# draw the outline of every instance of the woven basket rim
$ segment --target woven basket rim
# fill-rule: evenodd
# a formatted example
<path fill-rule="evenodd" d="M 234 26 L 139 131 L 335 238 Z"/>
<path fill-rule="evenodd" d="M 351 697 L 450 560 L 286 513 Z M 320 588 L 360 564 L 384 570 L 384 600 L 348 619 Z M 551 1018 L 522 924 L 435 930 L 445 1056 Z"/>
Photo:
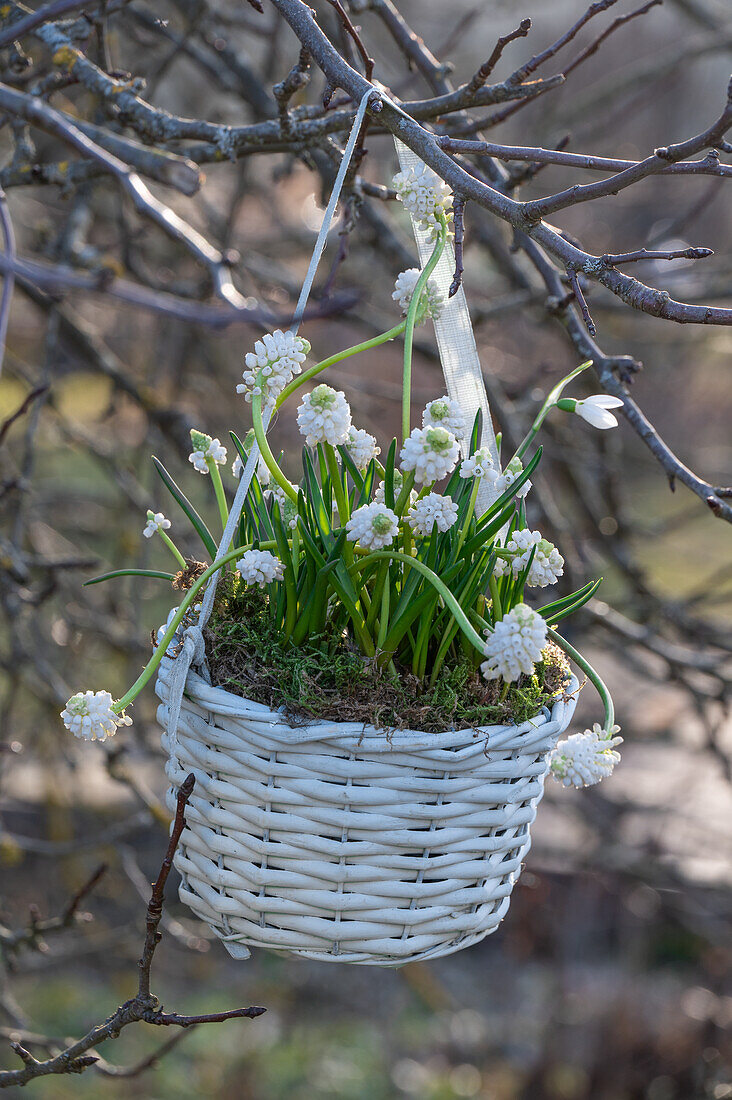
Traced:
<path fill-rule="evenodd" d="M 493 743 L 507 735 L 514 739 L 523 735 L 535 734 L 548 724 L 563 725 L 566 708 L 574 705 L 581 685 L 572 673 L 568 678 L 563 695 L 557 698 L 551 708 L 545 706 L 534 716 L 520 724 L 488 724 L 484 726 L 451 728 L 439 733 L 406 728 L 378 727 L 362 722 L 339 722 L 335 720 L 301 719 L 293 720 L 282 707 L 275 709 L 210 684 L 206 678 L 207 668 L 203 675 L 192 667 L 188 672 L 185 693 L 188 700 L 208 711 L 224 717 L 245 719 L 269 729 L 277 728 L 278 732 L 290 731 L 296 740 L 330 739 L 350 735 L 358 735 L 360 741 L 377 739 L 406 744 L 427 743 L 436 748 L 441 738 L 447 737 L 463 743 L 488 737 L 492 747 L 500 747 Z M 173 664 L 167 656 L 161 663 L 158 679 L 166 680 L 165 673 Z"/>

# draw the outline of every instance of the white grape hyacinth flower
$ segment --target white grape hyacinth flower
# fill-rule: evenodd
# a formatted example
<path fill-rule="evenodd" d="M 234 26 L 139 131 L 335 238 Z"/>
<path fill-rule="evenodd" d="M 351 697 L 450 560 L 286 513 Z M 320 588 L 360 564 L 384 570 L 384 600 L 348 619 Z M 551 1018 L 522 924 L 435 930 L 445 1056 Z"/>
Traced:
<path fill-rule="evenodd" d="M 487 660 L 480 665 L 484 677 L 488 680 L 501 678 L 508 683 L 518 680 L 522 674 L 532 675 L 536 662 L 541 660 L 547 637 L 547 623 L 539 613 L 522 603 L 517 605 L 496 624 L 494 630 L 488 634 L 484 649 Z"/>
<path fill-rule="evenodd" d="M 585 399 L 574 400 L 574 412 L 591 425 L 599 429 L 606 430 L 618 426 L 617 418 L 608 410 L 623 407 L 624 403 L 621 399 L 603 394 L 589 396 Z M 565 399 L 571 401 L 574 399 Z"/>
<path fill-rule="evenodd" d="M 459 457 L 459 449 L 457 441 L 453 433 L 442 427 L 424 427 L 413 430 L 401 449 L 400 456 L 402 471 L 414 470 L 415 482 L 421 485 L 431 484 L 449 475 L 455 467 Z"/>
<path fill-rule="evenodd" d="M 494 469 L 486 471 L 486 477 L 491 483 L 496 494 L 500 495 L 506 491 L 523 471 L 523 465 L 520 459 L 515 456 L 509 463 L 505 470 L 501 473 Z M 516 493 L 517 498 L 525 498 L 533 485 L 529 478 Z"/>
<path fill-rule="evenodd" d="M 310 348 L 310 342 L 288 331 L 277 330 L 266 334 L 255 343 L 254 351 L 246 354 L 245 359 L 246 370 L 242 374 L 243 382 L 236 387 L 238 393 L 244 394 L 246 401 L 250 403 L 255 395 L 261 395 L 263 407 L 272 406 L 279 395 L 296 375 L 300 374 Z"/>
<path fill-rule="evenodd" d="M 465 417 L 458 403 L 451 399 L 447 394 L 428 403 L 425 408 L 422 419 L 423 427 L 441 427 L 451 432 L 459 442 L 465 437 L 466 425 Z"/>
<path fill-rule="evenodd" d="M 190 433 L 192 444 L 194 449 L 189 456 L 189 460 L 198 472 L 205 475 L 209 473 L 209 467 L 207 459 L 211 459 L 218 465 L 225 464 L 227 456 L 227 451 L 218 438 L 214 438 L 193 428 Z"/>
<path fill-rule="evenodd" d="M 348 437 L 345 444 L 352 459 L 359 471 L 363 471 L 367 469 L 372 460 L 380 454 L 380 449 L 377 444 L 376 438 L 365 430 L 351 426 L 348 433 Z"/>
<path fill-rule="evenodd" d="M 257 478 L 260 485 L 264 488 L 269 487 L 271 480 L 271 473 L 264 459 L 260 456 L 257 466 Z M 244 462 L 238 453 L 232 464 L 232 473 L 235 478 L 239 479 L 243 473 L 244 467 Z"/>
<path fill-rule="evenodd" d="M 428 317 L 437 322 L 445 305 L 444 298 L 435 280 L 430 277 L 422 291 L 420 303 L 416 316 L 416 323 L 420 324 Z M 400 273 L 396 280 L 392 299 L 400 305 L 403 315 L 407 315 L 421 271 L 416 268 L 410 268 Z"/>
<path fill-rule="evenodd" d="M 441 228 L 439 214 L 449 218 L 451 214 L 453 198 L 449 187 L 434 171 L 425 165 L 418 167 L 411 167 L 401 171 L 393 177 L 393 184 L 399 198 L 419 227 L 430 233 L 433 239 L 437 236 Z"/>
<path fill-rule="evenodd" d="M 424 537 L 430 536 L 436 523 L 438 531 L 443 533 L 450 529 L 456 522 L 458 517 L 458 509 L 456 504 L 450 497 L 432 492 L 414 502 L 409 512 L 408 517 L 409 525 L 417 535 Z"/>
<path fill-rule="evenodd" d="M 374 501 L 355 510 L 346 524 L 347 535 L 348 541 L 357 542 L 365 549 L 372 550 L 379 550 L 391 545 L 398 532 L 399 522 L 397 515 L 384 504 Z"/>
<path fill-rule="evenodd" d="M 618 735 L 621 727 L 614 725 L 608 730 L 601 729 L 599 723 L 595 723 L 592 729 L 570 735 L 566 740 L 559 742 L 549 757 L 550 768 L 555 779 L 566 787 L 572 786 L 578 788 L 593 785 L 610 776 L 621 757 L 616 747 L 623 742 L 623 738 Z"/>
<path fill-rule="evenodd" d="M 150 538 L 159 531 L 171 528 L 171 521 L 161 512 L 154 513 L 150 510 L 147 511 L 147 522 L 145 527 L 142 532 L 144 537 Z"/>
<path fill-rule="evenodd" d="M 305 396 L 297 412 L 298 428 L 309 446 L 314 447 L 321 443 L 327 443 L 334 447 L 347 443 L 351 426 L 351 411 L 344 393 L 324 384 L 320 384 L 309 394 Z"/>
<path fill-rule="evenodd" d="M 236 561 L 236 566 L 243 581 L 249 585 L 257 584 L 261 588 L 270 583 L 282 579 L 284 572 L 283 562 L 269 551 L 252 550 L 244 552 L 241 558 Z"/>
<path fill-rule="evenodd" d="M 67 729 L 80 739 L 91 741 L 105 741 L 116 733 L 118 727 L 132 725 L 132 719 L 124 714 L 118 714 L 112 710 L 114 700 L 108 691 L 87 691 L 77 693 L 69 699 L 60 715 Z"/>
<path fill-rule="evenodd" d="M 512 569 L 514 576 L 518 576 L 526 566 L 534 549 L 534 556 L 525 582 L 531 587 L 544 587 L 554 584 L 564 573 L 564 559 L 555 546 L 541 536 L 541 532 L 526 529 L 514 532 L 505 548 L 517 555 L 512 562 Z"/>
<path fill-rule="evenodd" d="M 462 462 L 459 471 L 459 476 L 464 479 L 475 477 L 483 478 L 489 475 L 489 472 L 495 472 L 493 468 L 494 464 L 490 451 L 488 447 L 481 447 L 475 451 L 473 455 L 466 459 Z"/>

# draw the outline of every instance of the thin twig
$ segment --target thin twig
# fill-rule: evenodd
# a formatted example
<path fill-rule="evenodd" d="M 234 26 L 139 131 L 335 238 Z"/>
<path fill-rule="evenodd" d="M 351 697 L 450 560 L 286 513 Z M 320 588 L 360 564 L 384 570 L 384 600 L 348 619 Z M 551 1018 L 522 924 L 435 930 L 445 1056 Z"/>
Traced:
<path fill-rule="evenodd" d="M 462 195 L 455 195 L 453 201 L 454 237 L 455 267 L 453 279 L 448 292 L 448 297 L 453 297 L 458 291 L 461 285 L 464 268 L 463 260 L 464 242 L 464 213 L 466 202 Z"/>
<path fill-rule="evenodd" d="M 584 321 L 590 336 L 594 337 L 598 331 L 592 318 L 580 284 L 576 270 L 571 267 L 567 267 L 567 274 L 575 299 L 580 309 Z"/>

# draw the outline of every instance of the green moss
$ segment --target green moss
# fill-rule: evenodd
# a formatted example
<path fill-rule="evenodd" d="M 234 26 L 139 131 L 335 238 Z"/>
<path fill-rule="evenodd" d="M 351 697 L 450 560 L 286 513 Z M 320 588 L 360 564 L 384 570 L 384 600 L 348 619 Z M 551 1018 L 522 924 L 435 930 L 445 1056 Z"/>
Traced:
<path fill-rule="evenodd" d="M 274 708 L 282 706 L 292 718 L 364 722 L 380 728 L 412 728 L 432 732 L 500 723 L 521 722 L 537 714 L 543 706 L 550 706 L 562 692 L 569 672 L 565 657 L 555 646 L 549 646 L 532 676 L 525 676 L 510 686 L 505 699 L 500 699 L 502 682 L 486 682 L 465 658 L 450 666 L 446 664 L 434 688 L 426 687 L 408 671 L 398 668 L 396 676 L 362 655 L 344 637 L 325 634 L 301 646 L 282 645 L 282 639 L 273 633 L 266 597 L 257 590 L 247 589 L 240 595 L 224 597 L 216 609 L 205 634 L 213 684 Z"/>

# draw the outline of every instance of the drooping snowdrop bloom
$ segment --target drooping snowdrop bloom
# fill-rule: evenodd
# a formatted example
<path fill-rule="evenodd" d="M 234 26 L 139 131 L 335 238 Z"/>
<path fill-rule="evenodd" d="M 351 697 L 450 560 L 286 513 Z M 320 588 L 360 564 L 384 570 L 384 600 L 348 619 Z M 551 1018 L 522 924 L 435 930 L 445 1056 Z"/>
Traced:
<path fill-rule="evenodd" d="M 445 477 L 452 472 L 459 458 L 459 448 L 454 434 L 443 427 L 425 427 L 420 429 L 415 428 L 405 442 L 400 453 L 402 471 L 414 470 L 416 483 L 422 485 L 431 484 Z"/>
<path fill-rule="evenodd" d="M 297 421 L 301 434 L 305 436 L 308 445 L 314 447 L 320 443 L 327 443 L 334 447 L 348 442 L 351 426 L 351 411 L 344 393 L 324 384 L 320 384 L 309 394 L 305 396 L 297 412 Z"/>
<path fill-rule="evenodd" d="M 523 471 L 523 464 L 519 458 L 515 457 L 509 463 L 505 470 L 501 473 L 494 469 L 487 470 L 485 475 L 487 480 L 491 482 L 496 493 L 501 494 L 506 491 Z M 529 478 L 521 487 L 516 494 L 517 497 L 522 498 L 526 496 L 532 487 L 532 483 Z"/>
<path fill-rule="evenodd" d="M 432 169 L 424 165 L 418 168 L 411 167 L 396 174 L 393 179 L 393 184 L 397 193 L 397 198 L 401 200 L 420 228 L 430 232 L 433 238 L 437 236 L 440 228 L 438 213 L 441 212 L 449 218 L 452 206 L 452 194 L 449 188 Z"/>
<path fill-rule="evenodd" d="M 118 727 L 132 725 L 132 719 L 124 714 L 117 714 L 112 710 L 113 698 L 108 691 L 87 691 L 77 693 L 69 699 L 60 715 L 67 729 L 78 738 L 91 741 L 103 741 L 115 734 Z"/>
<path fill-rule="evenodd" d="M 522 603 L 517 605 L 496 624 L 494 630 L 488 634 L 484 649 L 487 660 L 481 664 L 481 670 L 485 678 L 489 680 L 501 678 L 508 683 L 518 680 L 521 674 L 532 675 L 535 663 L 541 659 L 547 636 L 547 623 L 540 614 Z"/>
<path fill-rule="evenodd" d="M 439 532 L 446 532 L 457 522 L 458 510 L 456 503 L 449 497 L 432 492 L 421 498 L 414 503 L 409 512 L 408 519 L 409 524 L 416 534 L 423 537 L 430 536 L 436 523 Z"/>
<path fill-rule="evenodd" d="M 194 449 L 189 456 L 189 460 L 197 471 L 204 475 L 209 473 L 209 466 L 206 459 L 212 459 L 215 463 L 220 465 L 226 463 L 227 451 L 218 438 L 214 438 L 193 428 L 190 433 L 192 444 Z"/>
<path fill-rule="evenodd" d="M 283 562 L 269 551 L 252 550 L 244 552 L 243 557 L 236 561 L 236 566 L 243 581 L 249 585 L 257 584 L 261 588 L 274 581 L 282 579 L 284 572 Z"/>
<path fill-rule="evenodd" d="M 540 531 L 526 530 L 515 531 L 505 548 L 516 555 L 511 564 L 514 576 L 518 576 L 524 570 L 535 547 L 534 556 L 525 582 L 531 587 L 545 587 L 554 583 L 563 575 L 564 559 L 555 546 L 543 538 Z"/>
<path fill-rule="evenodd" d="M 358 429 L 351 426 L 348 433 L 348 437 L 345 444 L 354 463 L 360 472 L 366 470 L 372 460 L 376 458 L 380 453 L 375 437 L 363 429 Z"/>
<path fill-rule="evenodd" d="M 464 479 L 475 477 L 482 478 L 487 476 L 491 473 L 495 474 L 493 467 L 493 460 L 490 451 L 488 447 L 483 447 L 476 450 L 474 454 L 462 462 L 459 471 L 459 476 Z"/>
<path fill-rule="evenodd" d="M 624 402 L 620 399 L 609 395 L 599 394 L 583 399 L 561 398 L 557 403 L 558 407 L 566 411 L 574 412 L 591 425 L 599 429 L 609 429 L 618 426 L 617 418 L 608 410 L 623 407 Z"/>
<path fill-rule="evenodd" d="M 271 473 L 263 458 L 260 457 L 257 466 L 257 478 L 261 486 L 265 487 L 269 486 L 271 479 Z M 244 464 L 240 455 L 237 456 L 232 464 L 232 473 L 235 478 L 239 479 L 244 469 Z"/>
<path fill-rule="evenodd" d="M 443 296 L 437 284 L 433 279 L 429 278 L 422 292 L 420 303 L 416 316 L 416 323 L 420 324 L 428 317 L 437 321 L 445 305 Z M 411 268 L 400 273 L 396 281 L 392 299 L 400 305 L 403 315 L 407 315 L 421 271 L 416 268 Z"/>
<path fill-rule="evenodd" d="M 144 537 L 151 538 L 157 532 L 171 527 L 171 521 L 166 518 L 162 512 L 154 513 L 150 510 L 147 511 L 147 522 L 145 527 L 142 532 Z"/>
<path fill-rule="evenodd" d="M 466 425 L 465 418 L 459 404 L 446 395 L 428 403 L 423 413 L 423 427 L 442 427 L 451 432 L 457 440 L 461 440 L 465 437 Z"/>
<path fill-rule="evenodd" d="M 374 501 L 355 510 L 346 524 L 347 536 L 349 541 L 358 542 L 364 549 L 375 550 L 382 549 L 391 545 L 398 532 L 399 521 L 397 515 L 385 505 Z"/>
<path fill-rule="evenodd" d="M 573 786 L 579 788 L 596 784 L 610 775 L 620 760 L 620 754 L 615 747 L 623 742 L 623 737 L 618 736 L 621 727 L 614 725 L 608 731 L 601 728 L 599 723 L 595 723 L 593 729 L 570 735 L 566 740 L 559 742 L 549 757 L 551 771 L 556 779 L 565 787 Z"/>
<path fill-rule="evenodd" d="M 268 333 L 255 343 L 254 351 L 246 354 L 245 359 L 246 369 L 242 375 L 243 383 L 237 385 L 237 392 L 244 394 L 246 401 L 251 403 L 253 395 L 262 395 L 263 408 L 272 405 L 294 376 L 300 374 L 307 355 L 311 349 L 308 341 L 288 331 L 277 330 L 272 333 Z"/>

